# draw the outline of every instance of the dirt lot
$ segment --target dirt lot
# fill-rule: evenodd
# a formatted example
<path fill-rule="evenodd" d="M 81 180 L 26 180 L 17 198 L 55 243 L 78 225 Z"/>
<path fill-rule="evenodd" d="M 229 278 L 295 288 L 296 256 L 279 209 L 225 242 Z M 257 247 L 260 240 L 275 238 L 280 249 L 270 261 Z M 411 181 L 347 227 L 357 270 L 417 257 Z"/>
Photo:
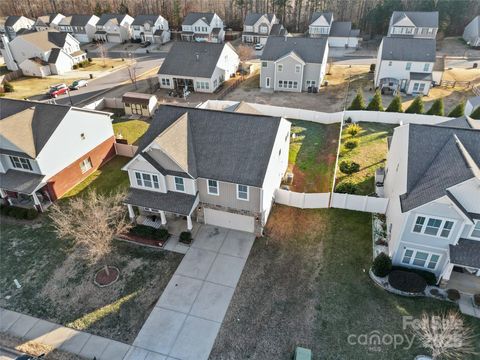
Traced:
<path fill-rule="evenodd" d="M 469 48 L 461 37 L 448 37 L 441 40 L 437 39 L 437 55 L 441 55 L 445 54 L 449 56 L 468 57 L 475 57 L 480 58 L 480 50 L 476 49 Z"/>

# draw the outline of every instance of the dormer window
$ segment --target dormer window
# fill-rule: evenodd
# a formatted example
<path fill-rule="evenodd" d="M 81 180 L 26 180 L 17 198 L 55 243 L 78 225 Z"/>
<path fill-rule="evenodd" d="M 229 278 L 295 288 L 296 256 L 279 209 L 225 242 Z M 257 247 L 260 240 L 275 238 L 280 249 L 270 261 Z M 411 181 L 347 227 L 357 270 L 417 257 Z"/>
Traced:
<path fill-rule="evenodd" d="M 185 191 L 184 179 L 180 177 L 175 177 L 175 187 L 176 191 L 182 192 L 186 192 Z"/>
<path fill-rule="evenodd" d="M 29 159 L 15 156 L 10 156 L 10 159 L 12 164 L 14 168 L 22 169 L 31 171 L 33 170 Z"/>

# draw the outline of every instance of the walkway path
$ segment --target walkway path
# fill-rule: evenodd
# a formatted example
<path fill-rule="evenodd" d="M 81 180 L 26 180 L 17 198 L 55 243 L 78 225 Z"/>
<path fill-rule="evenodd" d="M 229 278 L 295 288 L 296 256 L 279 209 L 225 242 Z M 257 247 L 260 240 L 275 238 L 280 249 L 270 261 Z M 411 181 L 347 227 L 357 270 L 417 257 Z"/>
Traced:
<path fill-rule="evenodd" d="M 133 345 L 134 349 L 127 360 L 146 360 L 143 354 L 145 350 L 165 355 L 154 359 L 203 360 L 208 358 L 248 256 L 254 240 L 254 235 L 242 232 L 209 226 L 201 226 L 191 247 L 187 252 L 182 261 L 135 340 Z"/>

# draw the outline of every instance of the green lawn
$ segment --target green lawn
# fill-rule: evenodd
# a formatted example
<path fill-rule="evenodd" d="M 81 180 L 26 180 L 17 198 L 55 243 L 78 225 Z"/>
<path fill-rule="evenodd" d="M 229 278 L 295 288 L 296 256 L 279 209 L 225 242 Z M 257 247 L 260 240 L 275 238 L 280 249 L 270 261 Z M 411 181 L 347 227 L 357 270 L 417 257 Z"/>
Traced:
<path fill-rule="evenodd" d="M 102 193 L 106 193 L 115 189 L 126 189 L 129 185 L 129 181 L 127 172 L 120 170 L 127 162 L 131 160 L 130 158 L 120 156 L 116 156 L 87 178 L 68 192 L 62 197 L 63 199 L 78 195 L 79 194 L 86 190 L 90 190 L 94 189 L 98 192 Z"/>
<path fill-rule="evenodd" d="M 292 124 L 292 133 L 296 137 L 291 139 L 289 155 L 289 167 L 288 171 L 293 172 L 294 176 L 293 184 L 290 190 L 300 192 L 329 192 L 333 181 L 335 161 L 339 134 L 339 124 L 327 125 L 314 123 L 309 121 L 291 120 Z"/>
<path fill-rule="evenodd" d="M 125 121 L 121 121 L 113 123 L 114 132 L 116 135 L 121 134 L 128 142 L 130 144 L 136 145 L 138 141 L 148 129 L 149 125 L 148 123 L 142 120 L 129 120 Z"/>
<path fill-rule="evenodd" d="M 371 194 L 375 191 L 374 184 L 374 180 L 375 172 L 377 168 L 385 166 L 385 162 L 387 157 L 387 137 L 393 135 L 393 130 L 396 125 L 363 122 L 358 124 L 363 128 L 357 135 L 353 137 L 345 132 L 346 125 L 342 132 L 342 146 L 339 160 L 339 164 L 344 160 L 349 160 L 360 164 L 360 171 L 350 175 L 343 174 L 337 167 L 336 180 L 336 185 L 346 181 L 350 181 L 357 185 L 358 188 L 356 194 L 365 195 Z M 358 147 L 352 150 L 345 149 L 343 145 L 346 141 L 353 138 L 358 139 L 359 143 Z"/>
<path fill-rule="evenodd" d="M 312 349 L 314 359 L 412 359 L 417 355 L 425 352 L 416 341 L 412 348 L 399 347 L 395 350 L 393 345 L 367 346 L 348 343 L 349 336 L 368 335 L 377 331 L 381 335 L 407 334 L 402 327 L 402 316 L 419 317 L 423 311 L 434 313 L 457 307 L 451 304 L 432 299 L 400 297 L 387 292 L 373 284 L 367 273 L 371 263 L 371 214 L 335 209 L 303 210 L 276 205 L 270 216 L 267 228 L 267 237 L 257 239 L 254 244 L 216 342 L 210 359 L 259 359 L 266 360 L 287 359 L 291 357 L 295 346 L 303 346 Z M 464 317 L 476 332 L 480 334 L 480 320 Z M 477 339 L 477 350 L 480 350 L 480 344 Z"/>

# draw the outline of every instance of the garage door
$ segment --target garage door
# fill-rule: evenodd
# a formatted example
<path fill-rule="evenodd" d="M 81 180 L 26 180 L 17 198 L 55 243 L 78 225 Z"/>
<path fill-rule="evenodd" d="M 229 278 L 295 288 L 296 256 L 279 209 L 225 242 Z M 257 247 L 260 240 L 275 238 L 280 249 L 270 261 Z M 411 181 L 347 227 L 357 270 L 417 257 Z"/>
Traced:
<path fill-rule="evenodd" d="M 109 34 L 108 37 L 107 41 L 113 43 L 120 43 L 122 42 L 121 39 L 120 35 L 113 35 Z"/>
<path fill-rule="evenodd" d="M 227 212 L 204 208 L 204 213 L 205 223 L 211 225 L 233 229 L 243 231 L 254 233 L 254 218 L 249 216 L 235 214 Z"/>

